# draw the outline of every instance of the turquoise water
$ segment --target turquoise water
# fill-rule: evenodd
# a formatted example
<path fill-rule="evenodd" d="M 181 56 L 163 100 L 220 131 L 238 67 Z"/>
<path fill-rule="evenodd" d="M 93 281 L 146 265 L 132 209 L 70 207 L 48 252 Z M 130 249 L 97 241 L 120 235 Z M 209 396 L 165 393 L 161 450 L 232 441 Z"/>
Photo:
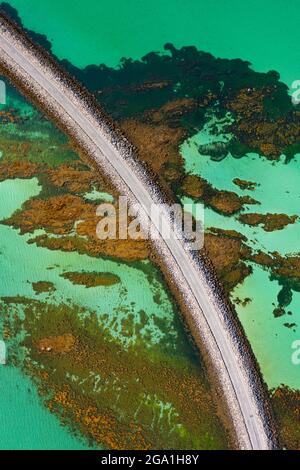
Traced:
<path fill-rule="evenodd" d="M 161 51 L 165 43 L 172 42 L 177 47 L 192 44 L 219 57 L 248 59 L 257 71 L 277 70 L 283 79 L 289 86 L 295 80 L 299 79 L 300 50 L 298 46 L 299 22 L 299 0 L 242 0 L 125 0 L 116 0 L 109 2 L 102 0 L 42 0 L 9 0 L 6 2 L 18 9 L 26 27 L 46 35 L 52 40 L 54 52 L 61 58 L 66 58 L 79 67 L 94 64 L 104 63 L 110 66 L 117 66 L 121 57 L 139 58 L 151 51 Z"/>
<path fill-rule="evenodd" d="M 277 303 L 277 295 L 280 289 L 276 282 L 270 282 L 268 273 L 261 268 L 253 265 L 253 274 L 246 278 L 243 284 L 238 286 L 232 293 L 232 299 L 237 297 L 243 300 L 247 297 L 251 297 L 252 301 L 244 307 L 240 305 L 235 306 L 253 350 L 259 362 L 265 379 L 270 389 L 285 384 L 296 389 L 300 389 L 300 367 L 292 362 L 292 343 L 300 338 L 300 326 L 298 321 L 300 309 L 300 294 L 293 291 L 293 300 L 287 309 L 294 313 L 290 316 L 285 315 L 279 318 L 274 318 L 272 312 Z M 284 322 L 297 323 L 297 327 L 290 329 L 284 326 Z"/>
<path fill-rule="evenodd" d="M 299 1 L 272 0 L 260 1 L 216 0 L 212 2 L 201 0 L 135 0 L 108 2 L 96 0 L 87 0 L 84 4 L 77 0 L 52 1 L 26 0 L 9 0 L 10 5 L 16 7 L 26 27 L 46 35 L 52 41 L 54 53 L 60 58 L 66 58 L 76 65 L 82 67 L 92 63 L 116 66 L 122 56 L 139 58 L 150 51 L 161 51 L 165 42 L 173 42 L 175 46 L 194 45 L 219 57 L 238 58 L 251 61 L 256 71 L 277 70 L 289 87 L 299 76 L 300 50 L 297 46 L 299 22 Z M 241 195 L 249 194 L 263 204 L 246 207 L 246 212 L 282 212 L 291 215 L 300 215 L 299 202 L 299 156 L 286 166 L 282 160 L 273 164 L 253 153 L 239 160 L 230 156 L 218 163 L 212 161 L 208 156 L 200 155 L 196 146 L 209 138 L 209 129 L 203 129 L 181 147 L 188 171 L 198 174 L 210 181 L 216 188 L 232 190 Z M 274 319 L 272 313 L 280 287 L 276 282 L 270 282 L 268 273 L 255 266 L 253 274 L 233 293 L 232 297 L 252 297 L 252 302 L 245 307 L 238 305 L 237 310 L 269 385 L 274 386 L 283 383 L 300 388 L 300 375 L 297 368 L 290 364 L 290 346 L 292 339 L 297 339 L 298 327 L 291 331 L 282 325 L 286 317 Z M 250 247 L 268 252 L 276 250 L 283 254 L 299 251 L 299 222 L 288 226 L 282 231 L 268 233 L 259 227 L 252 228 L 241 224 L 235 217 L 227 218 L 207 208 L 205 214 L 205 225 L 237 230 L 247 236 Z M 255 191 L 242 191 L 231 181 L 236 177 L 259 183 Z M 57 272 L 53 272 L 46 278 L 59 284 L 64 291 L 71 295 L 72 289 L 66 280 L 57 279 Z M 295 316 L 297 314 L 300 294 L 294 293 L 293 302 L 289 307 Z M 80 294 L 86 305 L 96 308 L 95 302 L 85 298 L 83 288 Z M 262 331 L 267 331 L 263 340 Z M 113 288 L 118 291 L 119 285 Z"/>
<path fill-rule="evenodd" d="M 67 429 L 62 427 L 57 418 L 45 409 L 37 393 L 36 389 L 28 378 L 23 375 L 18 368 L 6 365 L 0 367 L 0 449 L 82 449 L 87 448 L 83 443 L 71 435 Z M 13 291 L 9 287 L 15 285 L 15 295 L 22 294 L 22 284 L 24 288 L 28 282 L 25 278 L 21 281 L 19 272 L 26 271 L 27 261 L 23 255 L 24 253 L 17 240 L 22 237 L 10 237 L 9 228 L 0 225 L 0 271 L 6 275 L 1 276 L 1 296 Z M 10 215 L 30 197 L 38 194 L 40 190 L 36 179 L 30 180 L 8 180 L 0 183 L 0 219 Z M 12 257 L 19 262 L 11 263 Z M 24 432 L 26 430 L 31 432 Z"/>
<path fill-rule="evenodd" d="M 29 379 L 22 374 L 17 368 L 10 366 L 0 366 L 0 446 L 1 450 L 81 450 L 89 448 L 83 442 L 72 435 L 67 428 L 63 427 L 55 416 L 49 413 L 47 409 L 43 406 L 35 388 Z"/>
<path fill-rule="evenodd" d="M 205 227 L 220 227 L 224 229 L 234 229 L 245 235 L 248 239 L 248 244 L 254 249 L 260 249 L 267 252 L 278 251 L 283 255 L 299 251 L 300 211 L 300 189 L 299 185 L 300 175 L 300 154 L 296 155 L 293 160 L 286 164 L 284 155 L 279 161 L 271 162 L 255 153 L 250 153 L 241 158 L 235 158 L 230 155 L 218 162 L 214 161 L 208 156 L 199 152 L 199 144 L 204 144 L 209 141 L 205 129 L 186 141 L 181 147 L 181 152 L 185 160 L 186 171 L 198 175 L 207 180 L 217 189 L 232 191 L 241 196 L 248 196 L 257 200 L 260 204 L 247 205 L 243 213 L 283 213 L 291 216 L 295 215 L 299 217 L 296 223 L 288 225 L 282 230 L 271 232 L 264 231 L 262 227 L 252 227 L 239 222 L 236 217 L 226 217 L 208 208 L 205 209 Z M 257 183 L 255 190 L 242 190 L 232 181 L 236 178 Z M 214 139 L 220 141 L 220 136 Z"/>

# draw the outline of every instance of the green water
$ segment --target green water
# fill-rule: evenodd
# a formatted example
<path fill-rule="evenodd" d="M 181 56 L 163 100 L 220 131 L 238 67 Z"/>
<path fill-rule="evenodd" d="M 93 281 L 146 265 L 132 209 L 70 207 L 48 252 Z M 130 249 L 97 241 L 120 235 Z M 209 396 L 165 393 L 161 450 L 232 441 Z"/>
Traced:
<path fill-rule="evenodd" d="M 158 281 L 154 279 L 150 284 L 147 275 L 140 270 L 108 259 L 94 258 L 74 252 L 51 251 L 26 242 L 32 235 L 20 236 L 18 232 L 10 227 L 0 225 L 0 263 L 1 271 L 6 273 L 0 285 L 0 296 L 21 296 L 32 297 L 36 296 L 31 284 L 42 280 L 53 283 L 57 290 L 51 296 L 51 303 L 76 303 L 92 311 L 96 311 L 100 315 L 107 314 L 107 327 L 118 316 L 111 333 L 118 339 L 122 328 L 122 320 L 132 313 L 138 323 L 141 310 L 146 311 L 149 318 L 146 325 L 140 332 L 142 337 L 150 332 L 153 344 L 160 341 L 162 333 L 155 322 L 156 318 L 172 323 L 172 306 Z M 16 209 L 21 206 L 22 196 L 28 198 L 39 193 L 36 179 L 31 180 L 8 180 L 0 183 L 0 220 L 12 214 L 12 208 Z M 121 283 L 108 287 L 101 286 L 86 290 L 85 286 L 75 285 L 60 275 L 67 271 L 109 272 L 117 275 L 121 279 Z M 134 334 L 128 338 L 122 338 L 123 343 L 134 342 L 136 338 Z M 44 301 L 49 297 L 49 293 L 39 294 L 39 300 Z M 155 303 L 154 295 L 160 293 L 160 304 Z M 9 198 L 11 194 L 15 194 L 13 198 Z M 146 267 L 148 262 L 143 263 Z"/>
<path fill-rule="evenodd" d="M 216 189 L 233 191 L 242 196 L 248 195 L 261 203 L 247 206 L 243 213 L 282 213 L 300 216 L 300 155 L 296 156 L 289 164 L 285 164 L 283 156 L 279 161 L 271 163 L 257 154 L 248 154 L 238 159 L 229 155 L 219 163 L 199 152 L 198 145 L 226 139 L 221 133 L 218 137 L 209 135 L 209 126 L 206 125 L 198 134 L 184 142 L 181 149 L 187 171 L 207 179 Z M 293 341 L 300 338 L 300 327 L 298 320 L 300 305 L 300 293 L 294 291 L 292 303 L 286 308 L 292 315 L 274 318 L 273 311 L 277 304 L 277 296 L 281 288 L 276 281 L 271 282 L 269 273 L 260 267 L 254 265 L 252 274 L 232 292 L 231 299 L 240 299 L 251 298 L 251 302 L 245 306 L 236 303 L 235 307 L 261 367 L 265 379 L 270 388 L 276 387 L 283 383 L 295 388 L 300 388 L 300 378 L 299 367 L 294 365 L 291 360 Z M 294 224 L 288 225 L 282 230 L 267 232 L 261 227 L 252 227 L 241 223 L 234 217 L 227 217 L 217 213 L 211 209 L 205 208 L 205 228 L 216 227 L 227 230 L 236 230 L 247 237 L 247 244 L 255 250 L 261 250 L 267 253 L 277 251 L 282 255 L 299 252 L 300 219 Z M 256 190 L 242 190 L 232 182 L 235 177 L 257 183 Z M 289 329 L 283 323 L 296 323 L 296 327 Z M 188 198 L 184 198 L 183 202 L 193 202 Z"/>
<path fill-rule="evenodd" d="M 299 77 L 300 50 L 298 46 L 299 16 L 299 0 L 242 0 L 125 0 L 116 0 L 109 2 L 102 0 L 42 0 L 8 0 L 8 3 L 17 9 L 26 27 L 44 34 L 52 40 L 54 53 L 60 58 L 66 58 L 79 67 L 94 64 L 104 63 L 110 66 L 117 66 L 121 57 L 139 58 L 151 51 L 161 51 L 165 43 L 172 42 L 177 47 L 193 45 L 218 57 L 239 58 L 252 62 L 255 70 L 264 72 L 273 69 L 279 71 L 283 80 L 289 85 Z"/>
<path fill-rule="evenodd" d="M 9 0 L 10 5 L 16 7 L 26 27 L 46 35 L 52 41 L 54 53 L 60 58 L 66 58 L 76 65 L 82 67 L 92 63 L 116 66 L 122 56 L 139 58 L 150 51 L 161 51 L 165 42 L 172 42 L 177 48 L 186 45 L 194 45 L 219 57 L 238 58 L 251 61 L 256 71 L 277 70 L 288 85 L 299 78 L 300 51 L 298 47 L 299 5 L 298 0 L 272 0 L 260 1 L 216 0 L 212 2 L 201 0 L 127 0 L 117 0 L 112 3 L 96 0 L 81 1 L 71 0 L 58 1 L 22 0 Z M 232 190 L 241 195 L 247 193 L 260 201 L 261 205 L 248 207 L 245 212 L 282 212 L 292 215 L 299 215 L 299 157 L 286 166 L 281 160 L 273 165 L 253 154 L 239 160 L 229 157 L 218 163 L 212 162 L 208 156 L 200 156 L 197 150 L 197 143 L 204 143 L 207 136 L 203 129 L 199 134 L 184 144 L 182 150 L 188 171 L 201 175 L 219 189 Z M 283 383 L 300 388 L 300 375 L 297 368 L 290 364 L 290 345 L 292 340 L 297 338 L 298 326 L 294 332 L 282 326 L 283 319 L 275 319 L 272 315 L 277 294 L 280 288 L 276 282 L 270 282 L 268 274 L 256 267 L 253 274 L 232 296 L 249 297 L 256 300 L 246 307 L 237 306 L 237 310 L 257 356 L 268 384 L 274 386 Z M 267 233 L 258 227 L 252 228 L 241 224 L 234 217 L 228 218 L 207 209 L 205 213 L 206 227 L 212 226 L 237 230 L 246 235 L 252 248 L 267 251 L 277 250 L 282 254 L 292 253 L 299 250 L 299 222 L 280 231 Z M 253 180 L 259 184 L 254 192 L 241 190 L 231 182 L 236 177 Z M 294 316 L 297 312 L 300 294 L 294 293 L 291 307 Z M 70 287 L 66 281 L 60 281 L 66 292 Z M 263 341 L 259 332 L 268 331 Z M 277 368 L 278 356 L 282 366 Z"/>
<path fill-rule="evenodd" d="M 250 296 L 252 301 L 245 306 L 237 305 L 236 308 L 254 352 L 259 361 L 265 380 L 270 388 L 277 387 L 282 384 L 286 384 L 293 388 L 300 389 L 300 372 L 299 365 L 295 365 L 292 361 L 292 343 L 300 338 L 300 326 L 298 322 L 300 307 L 300 294 L 293 291 L 293 299 L 287 310 L 293 312 L 291 316 L 285 315 L 279 318 L 274 318 L 272 312 L 277 303 L 277 295 L 280 289 L 276 282 L 270 282 L 268 273 L 261 268 L 254 265 L 252 274 L 240 285 L 233 291 L 232 298 L 238 297 L 242 299 Z M 285 322 L 295 322 L 297 326 L 291 329 L 284 326 Z"/>
<path fill-rule="evenodd" d="M 298 154 L 289 164 L 285 164 L 285 159 L 284 155 L 278 161 L 271 163 L 266 158 L 262 158 L 258 154 L 250 153 L 241 158 L 234 158 L 230 154 L 220 162 L 213 161 L 209 156 L 200 153 L 197 146 L 208 142 L 205 132 L 201 131 L 197 135 L 186 141 L 181 147 L 181 152 L 185 160 L 185 165 L 187 172 L 199 175 L 210 182 L 216 189 L 232 191 L 241 196 L 248 196 L 261 203 L 248 205 L 242 213 L 283 213 L 291 216 L 296 215 L 300 218 L 300 189 L 299 185 L 300 175 L 300 155 Z M 245 235 L 248 239 L 248 244 L 256 250 L 260 249 L 267 252 L 277 251 L 283 255 L 299 251 L 299 241 L 300 219 L 281 230 L 270 232 L 264 231 L 262 227 L 253 227 L 240 223 L 236 217 L 230 217 L 224 216 L 206 207 L 205 212 L 205 227 L 219 227 L 225 229 L 233 229 Z M 257 183 L 255 190 L 242 190 L 232 181 L 236 178 Z"/>
<path fill-rule="evenodd" d="M 159 280 L 154 278 L 149 281 L 145 271 L 109 260 L 94 258 L 74 252 L 51 251 L 26 242 L 35 235 L 20 236 L 17 230 L 0 224 L 0 270 L 1 274 L 0 297 L 23 296 L 56 304 L 81 305 L 87 314 L 94 311 L 100 315 L 107 314 L 106 323 L 112 335 L 119 339 L 125 347 L 136 341 L 135 332 L 130 337 L 122 336 L 122 320 L 133 314 L 135 325 L 139 324 L 141 310 L 147 312 L 147 322 L 143 328 L 139 328 L 139 339 L 146 337 L 150 345 L 163 341 L 165 332 L 158 326 L 160 321 L 165 321 L 169 337 L 176 338 L 177 332 L 172 325 L 174 314 L 173 308 Z M 0 425 L 1 431 L 0 448 L 27 449 L 37 448 L 46 449 L 50 448 L 65 449 L 84 448 L 84 444 L 71 435 L 44 407 L 29 379 L 21 374 L 17 368 L 9 366 L 0 366 Z M 6 180 L 0 183 L 0 220 L 8 217 L 28 199 L 39 194 L 41 189 L 37 179 L 27 180 Z M 67 271 L 83 271 L 92 272 L 110 272 L 120 277 L 121 283 L 108 287 L 99 286 L 89 290 L 82 286 L 73 284 L 60 276 Z M 42 293 L 37 296 L 31 284 L 42 280 L 54 283 L 56 291 L 52 293 Z M 7 342 L 8 362 L 11 342 Z M 158 294 L 160 300 L 159 305 L 155 300 Z M 149 263 L 143 262 L 145 269 Z M 103 198 L 106 193 L 100 193 Z M 32 429 L 30 433 L 24 430 Z"/>
<path fill-rule="evenodd" d="M 87 446 L 69 433 L 67 429 L 62 427 L 57 418 L 46 410 L 38 396 L 36 389 L 28 378 L 23 375 L 17 367 L 7 366 L 0 366 L 0 446 L 1 450 L 10 449 L 83 449 Z M 27 268 L 29 259 L 24 256 L 24 248 L 19 244 L 20 236 L 12 237 L 13 231 L 7 227 L 0 225 L 0 264 L 1 278 L 1 295 L 5 295 L 13 292 L 17 295 L 28 290 L 28 279 L 30 275 Z M 30 180 L 8 180 L 0 183 L 0 219 L 10 215 L 30 197 L 39 194 L 40 189 L 36 179 Z M 30 256 L 35 256 L 34 251 Z"/>

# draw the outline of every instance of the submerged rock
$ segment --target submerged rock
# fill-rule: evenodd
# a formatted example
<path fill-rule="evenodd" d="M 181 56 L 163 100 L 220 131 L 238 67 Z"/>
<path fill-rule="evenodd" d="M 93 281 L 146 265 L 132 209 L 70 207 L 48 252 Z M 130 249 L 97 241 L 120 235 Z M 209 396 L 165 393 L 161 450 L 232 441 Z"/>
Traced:
<path fill-rule="evenodd" d="M 0 365 L 5 365 L 7 361 L 7 356 L 6 345 L 4 341 L 0 340 Z"/>
<path fill-rule="evenodd" d="M 257 183 L 250 181 L 245 180 L 238 178 L 234 178 L 233 181 L 234 184 L 238 186 L 243 190 L 250 190 L 252 191 L 256 189 Z"/>
<path fill-rule="evenodd" d="M 88 288 L 92 287 L 103 286 L 110 286 L 116 284 L 120 282 L 119 276 L 109 272 L 65 272 L 60 276 L 68 280 L 74 284 L 83 285 Z"/>

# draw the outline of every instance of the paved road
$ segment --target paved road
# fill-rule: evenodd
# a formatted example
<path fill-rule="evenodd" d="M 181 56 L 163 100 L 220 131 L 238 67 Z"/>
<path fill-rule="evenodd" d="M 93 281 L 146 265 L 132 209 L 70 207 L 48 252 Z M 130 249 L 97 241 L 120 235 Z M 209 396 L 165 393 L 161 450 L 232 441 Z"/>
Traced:
<path fill-rule="evenodd" d="M 204 318 L 211 335 L 210 341 L 213 341 L 222 359 L 222 373 L 228 374 L 228 382 L 232 385 L 234 392 L 231 392 L 231 402 L 239 409 L 239 432 L 244 432 L 243 442 L 244 447 L 250 449 L 267 449 L 273 447 L 267 435 L 263 423 L 262 409 L 259 410 L 250 385 L 241 366 L 235 347 L 222 320 L 216 304 L 208 293 L 208 286 L 199 275 L 198 269 L 191 265 L 189 256 L 182 241 L 175 238 L 171 238 L 163 241 L 166 245 L 190 290 L 198 307 L 197 315 Z M 51 77 L 51 73 L 45 73 L 34 60 L 30 60 L 30 54 L 25 54 L 19 44 L 7 39 L 6 34 L 0 29 L 0 62 L 4 53 L 24 71 L 53 99 L 58 103 L 71 118 L 93 142 L 114 168 L 123 181 L 133 192 L 138 202 L 142 205 L 150 218 L 149 209 L 154 202 L 150 192 L 131 167 L 113 145 L 92 125 L 93 119 L 83 113 L 66 95 Z M 226 396 L 226 389 L 223 394 Z"/>

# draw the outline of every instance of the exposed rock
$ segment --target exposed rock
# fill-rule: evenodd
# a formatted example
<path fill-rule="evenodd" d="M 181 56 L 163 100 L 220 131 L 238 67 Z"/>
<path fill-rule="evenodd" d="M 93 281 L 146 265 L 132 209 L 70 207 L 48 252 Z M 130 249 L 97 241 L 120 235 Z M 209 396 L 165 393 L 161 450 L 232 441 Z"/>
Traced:
<path fill-rule="evenodd" d="M 240 197 L 236 193 L 227 191 L 217 191 L 212 197 L 208 199 L 208 202 L 211 207 L 217 211 L 222 213 L 226 215 L 231 215 L 235 213 L 240 211 L 243 207 L 243 203 Z"/>
<path fill-rule="evenodd" d="M 62 274 L 61 273 L 61 277 L 67 279 L 76 285 L 83 285 L 88 288 L 100 286 L 110 286 L 116 284 L 120 282 L 119 276 L 113 274 L 108 272 L 66 272 Z"/>
<path fill-rule="evenodd" d="M 21 233 L 32 233 L 37 229 L 44 229 L 47 233 L 30 240 L 31 243 L 35 242 L 40 246 L 46 247 L 50 249 L 61 249 L 67 251 L 76 251 L 94 256 L 98 256 L 102 255 L 116 258 L 127 261 L 132 261 L 146 259 L 149 255 L 149 249 L 147 241 L 142 239 L 132 239 L 129 237 L 124 240 L 109 238 L 102 240 L 98 238 L 96 229 L 100 218 L 96 214 L 97 205 L 86 201 L 83 197 L 70 194 L 63 194 L 58 196 L 54 196 L 47 199 L 31 199 L 25 203 L 23 209 L 17 211 L 10 217 L 1 223 L 19 228 Z M 116 209 L 116 227 L 119 227 L 119 214 L 117 206 Z M 60 235 L 62 237 L 51 237 L 50 234 Z"/>
<path fill-rule="evenodd" d="M 80 169 L 73 165 L 68 164 L 63 164 L 57 167 L 48 169 L 47 173 L 51 182 L 55 187 L 60 188 L 64 188 L 68 191 L 75 193 L 81 193 L 88 192 L 92 186 L 93 187 L 100 188 L 100 183 L 98 175 L 94 171 L 87 169 Z"/>
<path fill-rule="evenodd" d="M 38 164 L 27 161 L 11 161 L 6 159 L 6 160 L 0 162 L 0 181 L 3 181 L 7 179 L 13 179 L 18 178 L 29 179 L 37 175 L 40 169 L 40 167 Z"/>
<path fill-rule="evenodd" d="M 279 86 L 268 86 L 258 89 L 253 89 L 246 88 L 239 90 L 234 98 L 227 101 L 226 107 L 236 114 L 236 122 L 232 125 L 231 129 L 239 141 L 247 146 L 249 150 L 258 151 L 269 159 L 276 160 L 293 145 L 300 140 L 299 112 L 291 109 L 287 112 L 281 114 L 279 92 L 280 94 Z M 293 154 L 298 153 L 295 147 Z M 277 100 L 277 105 L 275 106 L 275 100 Z"/>
<path fill-rule="evenodd" d="M 207 231 L 216 235 L 227 236 L 230 238 L 242 240 L 243 241 L 247 241 L 247 237 L 239 232 L 238 232 L 235 230 L 228 230 L 212 227 L 211 227 L 206 230 L 209 230 Z"/>
<path fill-rule="evenodd" d="M 251 254 L 249 257 L 250 260 L 260 265 L 267 266 L 265 267 L 270 267 L 274 266 L 274 261 L 273 257 L 269 254 L 265 253 L 260 250 L 255 253 L 251 253 Z"/>
<path fill-rule="evenodd" d="M 69 234 L 73 229 L 75 222 L 77 221 L 95 217 L 96 207 L 93 205 L 84 201 L 82 197 L 69 194 L 54 196 L 47 199 L 32 199 L 26 202 L 22 210 L 17 211 L 9 218 L 2 222 L 20 229 L 21 234 L 32 233 L 37 229 L 43 229 L 54 234 Z"/>
<path fill-rule="evenodd" d="M 238 186 L 243 190 L 250 190 L 252 191 L 256 189 L 257 183 L 245 180 L 243 180 L 239 178 L 234 178 L 233 181 L 234 184 Z"/>
<path fill-rule="evenodd" d="M 104 256 L 122 261 L 131 262 L 148 259 L 150 255 L 150 250 L 148 244 L 142 240 L 132 240 L 129 238 L 126 240 L 98 240 L 96 237 L 96 223 L 92 227 L 94 235 L 90 238 L 94 236 L 94 240 L 90 239 L 84 239 L 78 236 L 50 237 L 46 235 L 41 235 L 29 240 L 29 243 L 36 243 L 38 246 L 47 248 L 51 250 L 61 250 L 69 252 L 75 251 L 81 254 L 86 254 L 95 257 Z"/>
<path fill-rule="evenodd" d="M 13 108 L 5 108 L 7 109 L 0 110 L 0 122 L 1 124 L 14 123 L 18 122 L 22 119 L 21 118 L 18 112 Z"/>
<path fill-rule="evenodd" d="M 75 347 L 76 339 L 71 333 L 67 333 L 62 335 L 57 336 L 53 336 L 39 340 L 36 345 L 39 353 L 49 353 L 58 354 L 69 353 Z"/>
<path fill-rule="evenodd" d="M 52 292 L 56 290 L 54 285 L 52 282 L 44 281 L 39 281 L 37 282 L 33 282 L 32 284 L 33 290 L 34 290 L 36 294 L 44 293 L 48 293 Z"/>

